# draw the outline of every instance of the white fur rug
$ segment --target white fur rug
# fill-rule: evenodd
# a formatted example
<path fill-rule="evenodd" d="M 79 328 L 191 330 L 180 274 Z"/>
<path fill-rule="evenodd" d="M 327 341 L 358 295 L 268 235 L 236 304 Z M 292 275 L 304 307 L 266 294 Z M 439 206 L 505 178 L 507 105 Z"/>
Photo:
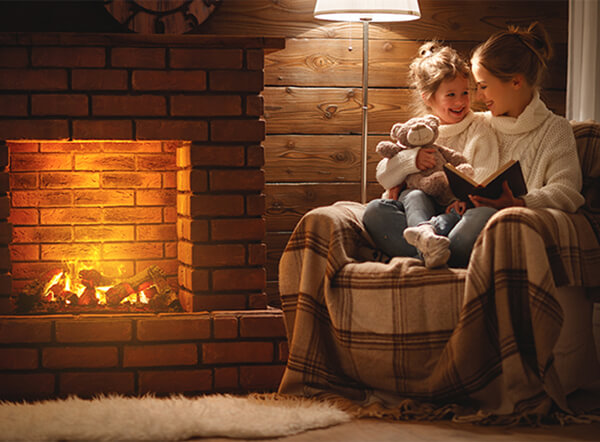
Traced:
<path fill-rule="evenodd" d="M 349 421 L 350 415 L 330 404 L 292 398 L 262 399 L 221 395 L 211 395 L 195 398 L 176 396 L 161 399 L 149 396 L 141 398 L 130 398 L 119 396 L 100 397 L 93 400 L 85 400 L 73 397 L 68 399 L 39 402 L 33 404 L 0 402 L 0 440 L 54 441 L 61 440 L 111 441 L 130 440 L 183 440 L 195 437 L 268 438 L 290 435 L 312 429 L 327 427 Z"/>

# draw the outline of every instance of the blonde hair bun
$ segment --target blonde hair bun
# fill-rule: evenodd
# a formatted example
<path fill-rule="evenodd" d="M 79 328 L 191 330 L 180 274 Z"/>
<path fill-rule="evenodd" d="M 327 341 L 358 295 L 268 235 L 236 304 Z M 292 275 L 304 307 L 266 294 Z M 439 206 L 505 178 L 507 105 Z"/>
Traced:
<path fill-rule="evenodd" d="M 495 33 L 473 51 L 472 62 L 478 64 L 503 81 L 507 81 L 517 74 L 522 74 L 531 86 L 539 89 L 548 67 L 548 63 L 553 54 L 552 47 L 549 36 L 540 22 L 533 22 L 526 28 L 511 26 L 506 30 Z"/>
<path fill-rule="evenodd" d="M 436 41 L 432 41 L 424 44 L 420 47 L 418 53 L 421 58 L 429 57 L 434 55 L 434 53 L 439 52 L 439 51 L 442 47 L 440 43 Z"/>

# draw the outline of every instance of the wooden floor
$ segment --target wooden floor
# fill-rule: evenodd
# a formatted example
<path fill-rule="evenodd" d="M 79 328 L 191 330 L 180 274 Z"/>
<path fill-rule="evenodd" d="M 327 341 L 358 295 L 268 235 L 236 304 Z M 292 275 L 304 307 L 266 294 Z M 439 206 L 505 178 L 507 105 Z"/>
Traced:
<path fill-rule="evenodd" d="M 563 427 L 557 426 L 548 426 L 539 428 L 521 427 L 510 428 L 477 426 L 469 424 L 455 424 L 450 422 L 420 423 L 395 422 L 371 419 L 363 419 L 325 429 L 310 431 L 287 437 L 266 440 L 272 441 L 295 442 L 313 442 L 317 441 L 336 442 L 373 442 L 386 441 L 409 442 L 430 442 L 434 441 L 455 442 L 543 442 L 566 441 L 600 441 L 600 423 L 571 425 Z M 197 439 L 204 442 L 233 441 L 233 439 L 221 438 Z"/>

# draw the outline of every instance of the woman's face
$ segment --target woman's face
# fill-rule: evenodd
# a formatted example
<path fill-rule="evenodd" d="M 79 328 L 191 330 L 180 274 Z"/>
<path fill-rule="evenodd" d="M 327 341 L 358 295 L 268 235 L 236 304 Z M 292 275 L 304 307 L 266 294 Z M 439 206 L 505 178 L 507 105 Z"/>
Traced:
<path fill-rule="evenodd" d="M 442 124 L 454 124 L 460 122 L 466 115 L 469 111 L 470 107 L 469 90 L 469 83 L 468 78 L 459 75 L 453 79 L 444 80 L 433 95 L 426 103 L 431 109 L 432 113 L 440 119 Z"/>
<path fill-rule="evenodd" d="M 472 65 L 472 71 L 477 87 L 477 99 L 483 102 L 491 113 L 495 116 L 505 115 L 509 116 L 516 117 L 520 114 L 520 110 L 515 106 L 516 100 L 516 91 L 511 81 L 503 81 L 493 75 L 486 69 L 474 61 Z"/>

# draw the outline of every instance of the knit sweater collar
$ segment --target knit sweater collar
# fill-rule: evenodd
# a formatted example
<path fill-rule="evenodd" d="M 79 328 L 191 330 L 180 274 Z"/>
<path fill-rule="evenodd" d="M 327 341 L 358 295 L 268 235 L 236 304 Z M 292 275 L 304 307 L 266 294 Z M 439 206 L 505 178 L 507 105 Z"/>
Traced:
<path fill-rule="evenodd" d="M 451 124 L 445 124 L 439 126 L 439 136 L 445 138 L 452 137 L 457 135 L 461 133 L 470 125 L 474 118 L 474 113 L 470 110 L 465 117 L 459 123 Z"/>
<path fill-rule="evenodd" d="M 507 134 L 519 134 L 531 131 L 541 125 L 552 113 L 541 100 L 538 92 L 536 91 L 531 101 L 517 118 L 506 116 L 492 116 L 490 111 L 486 112 L 492 126 L 496 131 Z"/>

